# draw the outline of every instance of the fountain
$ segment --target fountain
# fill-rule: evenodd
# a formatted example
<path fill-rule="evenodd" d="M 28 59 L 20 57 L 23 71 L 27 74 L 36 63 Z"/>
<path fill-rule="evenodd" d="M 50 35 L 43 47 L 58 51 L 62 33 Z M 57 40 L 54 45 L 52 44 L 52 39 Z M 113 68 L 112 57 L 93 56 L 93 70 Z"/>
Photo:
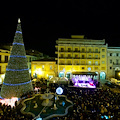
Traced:
<path fill-rule="evenodd" d="M 52 106 L 53 102 L 54 101 L 49 100 L 51 99 L 55 96 L 53 95 L 52 95 L 48 88 L 47 88 L 46 92 L 42 95 L 42 98 L 45 100 L 42 102 L 42 106 Z"/>
<path fill-rule="evenodd" d="M 37 94 L 31 98 L 28 98 L 22 101 L 23 108 L 22 106 L 21 112 L 24 114 L 29 114 L 33 116 L 33 120 L 35 120 L 41 118 L 45 120 L 49 119 L 56 116 L 64 116 L 68 113 L 68 109 L 73 106 L 73 104 L 70 100 L 69 101 L 65 95 L 62 95 L 63 91 L 64 90 L 60 87 L 57 88 L 55 93 L 51 93 L 47 87 L 47 90 L 43 93 L 45 94 Z"/>

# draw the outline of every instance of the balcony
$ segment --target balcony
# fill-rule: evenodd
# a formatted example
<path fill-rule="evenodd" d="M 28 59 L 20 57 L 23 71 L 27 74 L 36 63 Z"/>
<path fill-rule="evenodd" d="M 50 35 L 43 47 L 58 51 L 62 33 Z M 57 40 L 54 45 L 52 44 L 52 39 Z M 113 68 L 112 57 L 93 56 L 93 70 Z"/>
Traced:
<path fill-rule="evenodd" d="M 72 65 L 72 63 L 59 63 L 59 65 Z"/>
<path fill-rule="evenodd" d="M 59 59 L 100 59 L 100 57 L 97 58 L 93 57 L 61 57 L 63 56 L 59 57 Z"/>
<path fill-rule="evenodd" d="M 80 59 L 80 57 L 73 57 L 73 59 Z"/>
<path fill-rule="evenodd" d="M 88 57 L 85 59 L 100 59 L 100 57 Z"/>
<path fill-rule="evenodd" d="M 76 51 L 72 51 L 75 52 L 80 52 L 80 50 L 74 50 Z"/>

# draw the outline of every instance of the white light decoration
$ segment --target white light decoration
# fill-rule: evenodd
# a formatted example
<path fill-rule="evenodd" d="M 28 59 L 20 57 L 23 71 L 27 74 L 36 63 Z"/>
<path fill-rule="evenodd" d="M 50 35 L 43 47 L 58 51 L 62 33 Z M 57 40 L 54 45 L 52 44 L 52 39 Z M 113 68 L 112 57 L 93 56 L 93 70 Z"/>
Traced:
<path fill-rule="evenodd" d="M 18 18 L 18 23 L 21 23 L 20 18 Z"/>
<path fill-rule="evenodd" d="M 15 102 L 19 100 L 18 99 L 17 97 L 13 97 L 10 99 L 0 99 L 0 101 L 2 104 L 3 105 L 4 104 L 9 106 L 10 104 L 11 107 L 15 106 Z"/>
<path fill-rule="evenodd" d="M 60 87 L 59 86 L 56 90 L 56 93 L 60 95 L 63 93 L 63 89 Z"/>
<path fill-rule="evenodd" d="M 91 71 L 91 67 L 88 67 L 88 71 Z"/>

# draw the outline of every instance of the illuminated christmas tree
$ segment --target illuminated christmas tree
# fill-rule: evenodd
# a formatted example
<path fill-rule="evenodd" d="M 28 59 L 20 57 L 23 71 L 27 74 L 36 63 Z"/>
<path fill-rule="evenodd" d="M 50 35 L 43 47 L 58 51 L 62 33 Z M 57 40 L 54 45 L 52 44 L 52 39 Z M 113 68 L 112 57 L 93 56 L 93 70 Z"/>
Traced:
<path fill-rule="evenodd" d="M 23 41 L 22 32 L 21 27 L 20 20 L 19 18 L 17 28 L 14 39 L 13 44 L 12 50 L 11 51 L 10 58 L 8 62 L 8 67 L 7 65 L 5 77 L 1 90 L 1 97 L 6 98 L 18 97 L 19 98 L 24 94 L 33 90 L 32 83 L 30 79 L 28 67 L 27 62 L 26 54 Z"/>

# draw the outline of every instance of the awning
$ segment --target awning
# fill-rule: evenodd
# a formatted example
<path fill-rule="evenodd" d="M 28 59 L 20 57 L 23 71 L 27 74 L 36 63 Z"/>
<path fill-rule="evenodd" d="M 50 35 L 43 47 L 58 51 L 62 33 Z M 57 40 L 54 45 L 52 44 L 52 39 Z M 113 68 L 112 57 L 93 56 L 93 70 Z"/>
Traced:
<path fill-rule="evenodd" d="M 97 75 L 97 73 L 93 72 L 72 72 L 73 75 Z"/>

